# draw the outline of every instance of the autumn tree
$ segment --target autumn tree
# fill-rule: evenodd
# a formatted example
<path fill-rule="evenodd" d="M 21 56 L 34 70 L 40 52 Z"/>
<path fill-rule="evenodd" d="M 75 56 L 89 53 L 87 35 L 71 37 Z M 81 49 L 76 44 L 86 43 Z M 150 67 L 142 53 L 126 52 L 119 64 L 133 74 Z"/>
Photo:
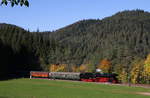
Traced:
<path fill-rule="evenodd" d="M 56 71 L 59 72 L 66 72 L 67 68 L 66 70 L 66 64 L 63 64 L 59 65 Z"/>
<path fill-rule="evenodd" d="M 107 59 L 103 59 L 97 67 L 99 69 L 100 69 L 105 73 L 110 73 L 111 71 L 111 66 L 112 68 L 111 62 Z"/>
<path fill-rule="evenodd" d="M 119 81 L 123 83 L 127 83 L 128 81 L 128 75 L 124 64 L 119 64 L 115 65 L 115 67 L 114 72 L 118 74 L 117 78 L 118 78 Z"/>
<path fill-rule="evenodd" d="M 49 71 L 52 72 L 56 72 L 57 68 L 57 65 L 55 64 L 51 64 L 49 68 Z"/>
<path fill-rule="evenodd" d="M 144 63 L 144 69 L 143 74 L 144 80 L 147 82 L 145 83 L 150 83 L 150 54 L 149 54 L 146 59 Z"/>
<path fill-rule="evenodd" d="M 92 63 L 88 62 L 86 63 L 87 67 L 87 72 L 94 72 L 96 69 L 94 65 Z"/>
<path fill-rule="evenodd" d="M 72 72 L 79 72 L 79 70 L 80 72 L 79 67 L 74 65 L 74 66 L 71 67 Z"/>
<path fill-rule="evenodd" d="M 81 72 L 87 72 L 88 68 L 85 64 L 81 64 L 83 65 L 80 65 L 79 70 Z"/>
<path fill-rule="evenodd" d="M 121 72 L 118 77 L 119 79 L 119 81 L 120 79 L 122 83 L 127 83 L 128 81 L 128 74 L 125 68 L 122 68 Z"/>
<path fill-rule="evenodd" d="M 141 83 L 143 79 L 142 80 L 143 75 L 142 77 L 143 69 L 144 61 L 140 59 L 136 59 L 132 62 L 131 66 L 132 66 L 130 74 L 131 76 L 131 82 L 135 84 L 137 83 Z"/>
<path fill-rule="evenodd" d="M 65 72 L 66 70 L 66 64 L 52 64 L 51 66 L 50 64 L 49 71 L 52 72 Z"/>

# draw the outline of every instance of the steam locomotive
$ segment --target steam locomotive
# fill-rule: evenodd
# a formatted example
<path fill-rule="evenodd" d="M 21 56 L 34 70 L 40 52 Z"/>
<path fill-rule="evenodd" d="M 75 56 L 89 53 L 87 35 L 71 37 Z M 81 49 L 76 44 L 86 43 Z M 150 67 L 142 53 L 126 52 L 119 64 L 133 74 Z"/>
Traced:
<path fill-rule="evenodd" d="M 100 82 L 107 83 L 105 82 L 114 83 L 118 83 L 117 74 L 109 73 L 88 73 L 90 72 L 83 73 L 67 72 L 45 72 L 31 71 L 30 74 L 30 78 L 39 78 L 54 79 L 69 80 L 83 81 L 86 82 Z"/>

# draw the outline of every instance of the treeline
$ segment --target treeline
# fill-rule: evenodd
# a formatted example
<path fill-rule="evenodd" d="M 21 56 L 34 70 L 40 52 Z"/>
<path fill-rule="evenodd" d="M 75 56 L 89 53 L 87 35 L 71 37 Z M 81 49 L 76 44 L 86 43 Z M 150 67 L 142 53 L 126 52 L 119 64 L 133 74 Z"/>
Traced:
<path fill-rule="evenodd" d="M 103 73 L 116 73 L 118 74 L 118 78 L 119 82 L 123 83 L 144 84 L 150 84 L 150 54 L 149 54 L 146 59 L 137 58 L 133 60 L 128 68 L 127 68 L 122 64 L 118 64 L 115 69 L 116 70 L 112 70 L 113 67 L 111 61 L 107 60 L 109 59 L 104 59 L 98 63 L 99 64 L 94 67 L 93 65 L 89 63 L 83 64 L 79 66 L 73 66 L 69 69 L 73 72 L 95 72 L 96 69 L 100 69 L 100 72 Z M 68 68 L 70 68 L 66 65 L 68 64 L 51 64 L 53 65 L 49 66 L 49 71 L 52 72 L 68 72 Z"/>
<path fill-rule="evenodd" d="M 66 27 L 60 29 L 52 32 L 32 32 L 28 31 L 16 26 L 12 25 L 4 24 L 0 24 L 0 45 L 1 59 L 2 61 L 0 65 L 3 71 L 0 73 L 14 73 L 19 71 L 42 70 L 49 71 L 50 65 L 60 65 L 65 64 L 67 67 L 67 71 L 73 71 L 73 67 L 78 68 L 82 65 L 88 64 L 93 67 L 87 70 L 92 70 L 92 68 L 96 68 L 100 62 L 106 59 L 110 61 L 112 66 L 111 68 L 111 72 L 117 72 L 120 64 L 124 70 L 128 71 L 134 61 L 138 58 L 145 60 L 147 56 L 150 52 L 150 13 L 142 10 L 134 10 L 132 11 L 126 11 L 120 12 L 110 17 L 105 18 L 101 20 L 94 20 L 92 19 L 79 21 Z"/>

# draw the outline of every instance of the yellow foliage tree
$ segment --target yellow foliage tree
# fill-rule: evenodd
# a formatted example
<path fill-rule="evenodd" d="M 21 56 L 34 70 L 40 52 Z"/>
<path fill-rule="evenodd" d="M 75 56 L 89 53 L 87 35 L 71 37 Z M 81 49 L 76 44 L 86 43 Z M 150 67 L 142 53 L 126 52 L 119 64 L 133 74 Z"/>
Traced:
<path fill-rule="evenodd" d="M 66 64 L 58 64 L 60 65 L 56 64 L 52 64 L 49 68 L 49 71 L 52 72 L 65 72 L 66 70 Z"/>
<path fill-rule="evenodd" d="M 117 77 L 120 82 L 125 83 L 127 82 L 127 72 L 126 72 L 124 67 L 123 64 L 117 64 L 115 67 L 115 73 L 119 74 L 118 75 L 118 77 Z"/>
<path fill-rule="evenodd" d="M 92 63 L 88 62 L 89 63 L 86 63 L 87 68 L 87 72 L 94 72 L 96 70 L 94 65 Z"/>
<path fill-rule="evenodd" d="M 107 59 L 103 59 L 97 67 L 97 68 L 102 70 L 104 73 L 108 73 L 111 72 L 111 66 L 112 68 L 111 62 Z"/>
<path fill-rule="evenodd" d="M 144 63 L 145 66 L 150 66 L 150 54 L 149 54 L 146 59 Z"/>
<path fill-rule="evenodd" d="M 81 64 L 83 65 L 80 65 L 79 70 L 81 72 L 87 72 L 88 69 L 86 65 L 85 64 Z"/>
<path fill-rule="evenodd" d="M 51 66 L 50 64 L 49 71 L 52 72 L 56 72 L 57 68 L 57 65 L 56 64 L 52 64 Z"/>
<path fill-rule="evenodd" d="M 74 72 L 79 72 L 79 67 L 78 67 L 74 65 L 74 66 L 71 67 L 73 73 Z"/>
<path fill-rule="evenodd" d="M 137 60 L 134 60 L 132 64 L 132 68 L 130 73 L 131 77 L 131 82 L 135 84 L 138 83 L 140 83 L 142 78 L 143 67 L 144 61 L 140 59 L 135 59 Z"/>
<path fill-rule="evenodd" d="M 149 54 L 146 59 L 144 63 L 144 69 L 143 74 L 144 80 L 147 82 L 145 83 L 150 83 L 150 54 Z"/>
<path fill-rule="evenodd" d="M 66 70 L 66 64 L 62 64 L 58 66 L 56 72 L 65 72 Z"/>
<path fill-rule="evenodd" d="M 125 68 L 122 68 L 121 72 L 118 77 L 121 82 L 123 83 L 127 83 L 128 82 L 127 77 L 127 70 L 126 72 Z"/>

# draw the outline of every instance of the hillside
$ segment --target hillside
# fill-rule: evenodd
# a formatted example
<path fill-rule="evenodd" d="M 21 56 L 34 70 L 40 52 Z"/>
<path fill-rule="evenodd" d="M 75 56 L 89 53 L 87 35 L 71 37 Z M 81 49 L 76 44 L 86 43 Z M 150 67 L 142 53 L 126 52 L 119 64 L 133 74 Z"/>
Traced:
<path fill-rule="evenodd" d="M 115 70 L 118 64 L 122 64 L 126 67 L 130 66 L 132 59 L 139 58 L 144 59 L 150 52 L 150 13 L 142 10 L 134 10 L 128 11 L 119 12 L 114 15 L 105 18 L 101 20 L 96 20 L 92 19 L 86 20 L 82 20 L 55 31 L 51 32 L 30 32 L 16 26 L 7 24 L 0 24 L 0 41 L 1 45 L 0 52 L 4 55 L 1 55 L 1 59 L 4 59 L 1 65 L 2 68 L 4 64 L 8 67 L 3 69 L 7 70 L 11 65 L 11 69 L 15 66 L 17 67 L 11 70 L 17 71 L 20 70 L 28 71 L 33 70 L 41 70 L 41 68 L 44 70 L 48 70 L 48 66 L 52 64 L 67 64 L 68 67 L 71 68 L 71 66 L 78 66 L 82 64 L 89 63 L 93 66 L 96 66 L 102 59 L 106 59 L 110 60 L 113 66 L 113 70 Z M 6 61 L 11 61 L 10 63 L 6 63 Z M 69 68 L 68 71 L 72 71 Z M 7 58 L 2 58 L 5 57 Z"/>
<path fill-rule="evenodd" d="M 37 70 L 40 69 L 38 62 L 38 58 L 35 54 L 35 51 L 32 46 L 34 46 L 31 44 L 34 44 L 32 38 L 33 40 L 33 34 L 32 34 L 21 28 L 14 25 L 6 24 L 2 23 L 1 25 L 0 23 L 0 61 L 1 59 L 0 66 L 0 73 L 1 79 L 4 78 L 15 76 L 15 77 L 19 77 L 24 75 L 29 72 L 29 71 L 33 69 Z"/>
<path fill-rule="evenodd" d="M 76 61 L 82 61 L 79 63 L 87 62 L 85 61 L 91 60 L 96 64 L 101 60 L 99 59 L 107 58 L 115 62 L 113 63 L 118 63 L 118 61 L 129 62 L 129 61 L 125 59 L 131 58 L 138 57 L 144 58 L 150 51 L 149 52 L 150 44 L 150 26 L 150 13 L 142 11 L 143 10 L 137 10 L 135 11 L 126 11 L 120 12 L 110 17 L 105 18 L 101 20 L 83 20 L 71 25 L 56 31 L 50 34 L 50 38 L 54 38 L 59 41 L 59 43 L 70 48 L 72 53 L 71 53 L 75 59 L 79 59 Z M 67 58 L 72 58 L 72 56 L 70 57 Z"/>

